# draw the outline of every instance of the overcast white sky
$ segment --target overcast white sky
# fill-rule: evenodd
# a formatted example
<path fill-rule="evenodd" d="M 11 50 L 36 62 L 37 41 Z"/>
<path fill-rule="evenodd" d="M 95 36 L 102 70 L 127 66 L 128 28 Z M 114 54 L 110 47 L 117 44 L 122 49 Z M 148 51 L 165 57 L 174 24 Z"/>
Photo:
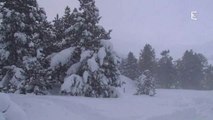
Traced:
<path fill-rule="evenodd" d="M 101 23 L 106 29 L 112 29 L 112 41 L 114 45 L 115 50 L 120 54 L 124 55 L 131 51 L 133 51 L 137 57 L 146 42 L 150 44 L 156 49 L 157 55 L 161 51 L 166 49 L 170 49 L 172 55 L 177 58 L 181 57 L 185 50 L 193 48 L 195 51 L 200 52 L 207 56 L 208 58 L 213 60 L 213 0 L 96 0 L 96 4 L 100 11 L 100 15 L 102 16 Z M 57 13 L 63 14 L 64 9 L 67 5 L 72 8 L 78 5 L 78 0 L 38 0 L 41 7 L 44 7 L 47 13 L 49 21 L 55 17 Z M 191 11 L 195 10 L 198 12 L 198 20 L 196 21 L 191 20 Z"/>

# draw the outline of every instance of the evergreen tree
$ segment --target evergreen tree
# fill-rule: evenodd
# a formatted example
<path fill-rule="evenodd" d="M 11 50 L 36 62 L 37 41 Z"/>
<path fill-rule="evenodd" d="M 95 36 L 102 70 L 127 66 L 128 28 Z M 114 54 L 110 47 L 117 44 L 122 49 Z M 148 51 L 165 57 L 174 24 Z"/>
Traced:
<path fill-rule="evenodd" d="M 126 70 L 125 72 L 127 63 L 127 58 L 121 58 L 120 64 L 119 65 L 119 69 L 121 73 L 121 74 L 126 76 Z"/>
<path fill-rule="evenodd" d="M 210 65 L 206 68 L 208 69 L 205 69 L 204 75 L 203 88 L 209 90 L 213 90 L 213 66 L 211 65 Z"/>
<path fill-rule="evenodd" d="M 201 89 L 202 87 L 202 81 L 204 78 L 204 69 L 207 63 L 207 61 L 205 57 L 201 54 L 194 53 L 191 49 L 190 51 L 187 50 L 184 54 L 181 60 L 178 61 L 177 66 L 178 72 L 178 76 L 180 83 L 181 87 L 187 89 Z"/>
<path fill-rule="evenodd" d="M 84 18 L 83 19 L 83 14 L 80 12 L 75 8 L 74 9 L 72 13 L 70 13 L 70 9 L 68 6 L 65 10 L 65 14 L 62 18 L 62 20 L 64 24 L 64 38 L 63 42 L 64 46 L 63 44 L 64 47 L 77 46 L 78 42 L 81 40 L 78 40 L 82 37 L 80 31 L 83 32 L 83 31 L 79 29 L 83 29 L 82 26 L 83 26 L 83 22 Z"/>
<path fill-rule="evenodd" d="M 3 71 L 4 87 L 10 89 L 9 84 L 14 84 L 10 78 L 17 78 L 16 73 L 15 75 L 17 69 L 22 69 L 18 71 L 22 71 L 20 77 L 25 79 L 20 80 L 20 79 L 15 82 L 16 84 L 13 91 L 14 92 L 21 88 L 19 87 L 27 87 L 20 84 L 30 85 L 26 82 L 33 78 L 30 75 L 39 71 L 44 68 L 37 67 L 43 64 L 39 61 L 45 57 L 43 51 L 49 44 L 50 37 L 48 35 L 52 32 L 48 27 L 50 24 L 46 21 L 46 17 L 45 13 L 43 9 L 39 8 L 36 0 L 2 0 L 0 3 L 1 4 L 0 11 L 2 18 L 1 17 L 0 35 L 1 37 L 0 42 L 1 46 L 1 51 L 4 51 L 5 51 L 6 55 L 2 52 L 0 56 L 2 56 L 3 61 L 0 66 Z M 34 85 L 28 88 L 34 89 Z M 4 69 L 6 65 L 8 69 Z M 35 69 L 35 65 L 38 69 Z M 34 79 L 29 81 L 34 81 Z"/>
<path fill-rule="evenodd" d="M 142 74 L 145 70 L 149 70 L 151 73 L 152 74 L 154 75 L 154 72 L 156 68 L 156 63 L 155 52 L 153 48 L 152 49 L 151 45 L 147 44 L 143 47 L 145 48 L 141 51 L 139 58 L 139 67 Z"/>
<path fill-rule="evenodd" d="M 137 59 L 132 52 L 129 52 L 128 57 L 126 59 L 122 60 L 121 65 L 120 63 L 120 68 L 121 74 L 122 74 L 132 79 L 133 80 L 137 79 L 140 73 L 139 71 Z"/>
<path fill-rule="evenodd" d="M 144 95 L 142 94 L 153 96 L 156 94 L 155 86 L 155 82 L 153 76 L 152 76 L 150 71 L 149 70 L 145 70 L 143 74 L 138 78 L 137 83 L 137 91 L 136 95 Z"/>
<path fill-rule="evenodd" d="M 55 49 L 54 51 L 58 52 L 64 49 L 68 48 L 72 46 L 74 46 L 74 42 L 76 45 L 76 38 L 78 37 L 76 33 L 80 27 L 81 20 L 82 18 L 82 14 L 75 8 L 72 12 L 71 9 L 67 6 L 65 9 L 64 15 L 60 18 L 59 18 L 58 14 L 53 21 L 54 24 L 53 31 L 55 35 L 54 45 L 53 45 Z"/>
<path fill-rule="evenodd" d="M 161 55 L 162 56 L 158 62 L 156 74 L 157 74 L 156 77 L 157 81 L 160 86 L 160 87 L 167 88 L 176 87 L 174 86 L 178 83 L 176 83 L 176 70 L 174 65 L 173 64 L 173 59 L 170 55 L 169 57 L 169 50 L 166 50 L 162 52 Z"/>
<path fill-rule="evenodd" d="M 54 81 L 54 83 L 55 89 L 59 89 L 57 87 L 61 85 L 64 81 L 65 77 L 67 76 L 66 72 L 69 71 L 70 66 L 71 66 L 80 60 L 80 53 L 81 51 L 79 46 L 77 49 L 77 44 L 80 38 L 82 37 L 79 35 L 77 35 L 81 32 L 80 29 L 82 25 L 82 13 L 81 13 L 75 8 L 72 12 L 71 10 L 68 6 L 67 8 L 66 6 L 64 14 L 61 18 L 57 15 L 53 21 L 53 32 L 55 36 L 54 39 L 51 52 L 57 52 L 56 57 L 53 56 L 48 58 L 49 60 L 51 62 L 52 57 L 58 59 L 57 56 L 60 56 L 62 60 L 65 57 L 60 55 L 65 54 L 68 52 L 72 53 L 68 55 L 68 59 L 67 61 L 62 63 L 58 62 L 60 64 L 53 65 L 50 63 L 50 68 L 49 68 L 47 76 Z M 69 50 L 71 49 L 75 49 L 74 52 Z"/>
<path fill-rule="evenodd" d="M 58 51 L 62 50 L 62 42 L 64 38 L 64 25 L 61 17 L 60 19 L 58 14 L 57 14 L 53 21 L 53 30 L 54 38 L 52 47 L 50 51 L 53 52 L 60 52 Z"/>
<path fill-rule="evenodd" d="M 116 55 L 113 51 L 112 44 L 108 41 L 110 38 L 110 31 L 106 32 L 104 28 L 98 24 L 100 19 L 99 12 L 95 5 L 95 0 L 80 0 L 80 12 L 78 18 L 76 22 L 70 30 L 76 30 L 72 34 L 75 40 L 74 46 L 75 50 L 74 55 L 78 58 L 80 58 L 79 61 L 72 65 L 69 69 L 67 73 L 69 79 L 65 79 L 64 83 L 61 88 L 63 93 L 68 93 L 71 95 L 81 95 L 91 97 L 117 97 L 116 92 L 114 88 L 120 85 L 120 81 L 118 79 L 119 72 L 117 64 L 118 64 L 118 59 Z M 65 83 L 69 83 L 72 85 L 67 88 Z"/>

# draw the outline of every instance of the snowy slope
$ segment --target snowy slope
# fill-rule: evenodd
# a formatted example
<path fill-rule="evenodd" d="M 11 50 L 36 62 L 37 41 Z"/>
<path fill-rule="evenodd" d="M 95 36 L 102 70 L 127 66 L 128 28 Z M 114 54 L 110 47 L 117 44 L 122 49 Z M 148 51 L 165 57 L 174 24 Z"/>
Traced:
<path fill-rule="evenodd" d="M 133 83 L 128 81 L 126 77 L 122 77 L 123 80 L 126 81 L 125 90 L 125 94 L 121 93 L 121 97 L 119 98 L 106 99 L 100 98 L 71 97 L 67 96 L 34 96 L 10 95 L 11 100 L 15 102 L 26 114 L 29 120 L 213 120 L 213 91 L 200 91 L 178 90 L 157 90 L 157 94 L 155 97 L 143 96 L 136 96 L 131 94 L 134 93 L 134 87 Z M 120 92 L 123 92 L 123 88 L 121 88 Z M 1 93 L 0 96 L 1 99 Z"/>

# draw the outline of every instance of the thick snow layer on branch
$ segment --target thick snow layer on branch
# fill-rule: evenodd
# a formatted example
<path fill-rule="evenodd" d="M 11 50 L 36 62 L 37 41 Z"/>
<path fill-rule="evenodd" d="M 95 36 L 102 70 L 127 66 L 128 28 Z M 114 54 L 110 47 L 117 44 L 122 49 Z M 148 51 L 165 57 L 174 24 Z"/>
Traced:
<path fill-rule="evenodd" d="M 97 71 L 99 68 L 99 67 L 95 59 L 95 56 L 91 57 L 93 58 L 90 58 L 87 62 L 89 69 L 93 72 Z"/>
<path fill-rule="evenodd" d="M 70 60 L 75 49 L 74 47 L 70 47 L 70 48 L 65 49 L 58 53 L 52 57 L 50 65 L 52 69 L 53 68 L 58 67 L 60 65 L 65 65 L 68 61 L 69 63 L 69 59 Z"/>
<path fill-rule="evenodd" d="M 79 62 L 74 64 L 67 70 L 66 74 L 69 75 L 76 74 L 79 69 L 81 65 L 81 62 Z"/>
<path fill-rule="evenodd" d="M 6 17 L 11 17 L 12 12 L 10 11 L 12 10 L 6 9 L 5 8 L 6 14 L 7 12 Z"/>
<path fill-rule="evenodd" d="M 83 51 L 81 54 L 81 57 L 80 62 L 81 62 L 86 59 L 86 58 L 91 57 L 92 51 L 88 50 L 85 50 L 87 51 Z"/>
<path fill-rule="evenodd" d="M 8 58 L 10 54 L 10 52 L 9 52 L 4 49 L 1 49 L 0 47 L 0 59 L 1 61 L 7 59 L 8 59 Z"/>
<path fill-rule="evenodd" d="M 86 70 L 83 74 L 83 79 L 85 83 L 87 83 L 89 75 L 89 74 Z"/>
<path fill-rule="evenodd" d="M 99 63 L 100 65 L 104 65 L 103 64 L 104 59 L 106 56 L 105 48 L 103 47 L 101 48 L 100 48 L 98 53 Z"/>
<path fill-rule="evenodd" d="M 112 51 L 113 50 L 113 46 L 111 42 L 107 40 L 101 40 L 101 45 L 106 48 L 104 49 L 107 49 L 107 51 Z"/>
<path fill-rule="evenodd" d="M 25 79 L 24 75 L 22 74 L 24 74 L 24 70 L 20 68 L 16 67 L 13 69 L 14 74 L 11 80 L 10 79 L 10 83 L 16 86 L 18 86 L 21 82 L 21 81 Z"/>
<path fill-rule="evenodd" d="M 0 14 L 0 19 L 4 18 L 3 17 L 3 14 L 1 12 Z"/>
<path fill-rule="evenodd" d="M 18 40 L 18 42 L 24 43 L 23 44 L 27 42 L 27 37 L 25 33 L 17 32 L 14 34 L 14 38 L 15 36 Z"/>
<path fill-rule="evenodd" d="M 74 27 L 72 26 L 67 29 L 65 31 L 66 34 L 73 30 Z"/>
<path fill-rule="evenodd" d="M 70 76 L 65 79 L 64 82 L 61 87 L 61 91 L 64 92 L 69 93 L 75 95 L 73 94 L 78 94 L 82 92 L 83 85 L 83 81 L 81 77 L 77 75 L 74 74 Z"/>
<path fill-rule="evenodd" d="M 15 66 L 11 66 L 7 68 L 10 69 L 12 74 L 12 75 L 10 78 L 9 71 L 0 82 L 0 88 L 5 87 L 3 86 L 9 82 L 11 82 L 9 83 L 15 86 L 19 86 L 21 83 L 25 78 L 23 74 L 24 72 L 24 70 Z M 10 79 L 8 79 L 9 76 Z"/>

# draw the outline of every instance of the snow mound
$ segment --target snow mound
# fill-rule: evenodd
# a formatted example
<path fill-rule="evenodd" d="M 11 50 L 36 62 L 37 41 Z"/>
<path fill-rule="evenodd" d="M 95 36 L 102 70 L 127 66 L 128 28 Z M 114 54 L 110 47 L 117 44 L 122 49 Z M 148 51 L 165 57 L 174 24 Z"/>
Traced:
<path fill-rule="evenodd" d="M 122 87 L 118 88 L 117 88 L 120 94 L 120 97 L 131 96 L 136 93 L 136 85 L 135 81 L 134 81 L 127 77 L 122 75 L 120 75 L 119 78 L 122 84 Z"/>
<path fill-rule="evenodd" d="M 10 103 L 10 99 L 8 95 L 0 93 L 0 112 L 2 112 L 6 111 L 9 107 Z"/>
<path fill-rule="evenodd" d="M 4 119 L 9 120 L 28 120 L 26 114 L 17 104 L 12 101 L 11 100 L 8 95 L 0 93 L 0 120 L 6 120 Z"/>
<path fill-rule="evenodd" d="M 15 103 L 13 102 L 11 102 L 10 107 L 5 114 L 6 118 L 6 120 L 28 120 L 27 117 L 26 113 Z"/>
<path fill-rule="evenodd" d="M 6 119 L 3 113 L 0 112 L 0 120 L 6 120 Z"/>
<path fill-rule="evenodd" d="M 30 120 L 79 120 L 213 120 L 213 91 L 200 91 L 178 90 L 157 90 L 158 94 L 154 97 L 144 95 L 138 96 L 128 94 L 131 93 L 126 91 L 123 97 L 117 98 L 102 99 L 95 98 L 75 97 L 65 96 L 67 97 L 57 96 L 29 96 L 11 95 L 12 100 L 16 102 L 26 113 Z M 126 82 L 126 90 L 130 91 L 133 82 Z M 120 77 L 125 80 L 129 79 L 124 76 Z M 22 119 L 15 119 L 18 120 L 24 120 Z M 15 116 L 16 118 L 19 116 Z"/>

